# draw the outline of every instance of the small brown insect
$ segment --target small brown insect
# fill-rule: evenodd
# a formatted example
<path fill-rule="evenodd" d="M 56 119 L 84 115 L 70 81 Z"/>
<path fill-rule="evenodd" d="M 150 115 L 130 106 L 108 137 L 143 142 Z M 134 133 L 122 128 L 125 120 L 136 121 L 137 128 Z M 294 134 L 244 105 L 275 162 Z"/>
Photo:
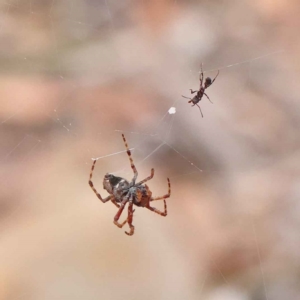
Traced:
<path fill-rule="evenodd" d="M 119 209 L 114 218 L 114 224 L 120 228 L 122 228 L 127 222 L 131 231 L 125 233 L 128 235 L 134 235 L 134 226 L 132 225 L 134 209 L 133 210 L 133 205 L 140 207 L 144 207 L 162 216 L 167 216 L 167 207 L 165 199 L 170 197 L 171 193 L 171 187 L 169 178 L 167 178 L 168 182 L 168 194 L 160 197 L 152 197 L 152 193 L 147 185 L 143 184 L 153 178 L 154 174 L 154 168 L 151 169 L 151 175 L 136 184 L 138 173 L 135 166 L 124 135 L 122 134 L 123 139 L 134 175 L 133 179 L 129 182 L 125 179 L 121 177 L 118 177 L 108 173 L 104 176 L 103 183 L 103 187 L 110 195 L 103 199 L 94 186 L 92 180 L 92 174 L 96 163 L 96 159 L 93 163 L 90 174 L 89 185 L 100 200 L 105 203 L 109 200 L 116 205 Z M 164 202 L 164 213 L 155 208 L 150 206 L 150 201 L 163 200 Z M 123 223 L 119 223 L 118 221 L 127 203 L 128 203 L 128 217 Z"/>
<path fill-rule="evenodd" d="M 192 107 L 193 106 L 197 105 L 199 109 L 202 116 L 203 118 L 203 115 L 200 107 L 198 104 L 198 102 L 200 102 L 204 94 L 206 96 L 211 103 L 213 103 L 205 92 L 206 89 L 214 83 L 219 74 L 219 69 L 217 74 L 213 80 L 209 77 L 206 78 L 203 86 L 203 80 L 204 76 L 202 68 L 202 63 L 201 66 L 201 71 L 199 81 L 200 79 L 200 89 L 195 91 L 194 91 L 191 89 L 190 88 L 191 94 L 196 93 L 198 94 L 192 98 L 187 97 L 185 96 L 181 96 L 183 97 L 190 100 L 188 103 L 193 103 Z"/>

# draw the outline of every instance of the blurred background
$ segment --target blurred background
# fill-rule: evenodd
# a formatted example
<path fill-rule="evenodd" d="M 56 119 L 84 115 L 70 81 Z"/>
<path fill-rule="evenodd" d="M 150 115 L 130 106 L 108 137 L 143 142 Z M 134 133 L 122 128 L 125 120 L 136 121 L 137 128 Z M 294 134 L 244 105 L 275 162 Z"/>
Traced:
<path fill-rule="evenodd" d="M 300 215 L 299 86 L 300 76 L 299 1 L 241 0 L 224 1 L 136 0 L 1 0 L 0 15 L 0 97 L 0 299 L 90 300 L 97 299 L 195 299 L 222 300 L 299 299 L 300 291 Z M 172 196 L 167 201 L 169 215 L 165 218 L 138 207 L 134 214 L 135 236 L 129 237 L 112 222 L 117 209 L 112 203 L 102 204 L 89 187 L 88 178 L 93 158 L 99 157 L 94 174 L 94 184 L 103 197 L 108 194 L 102 189 L 103 176 L 108 171 L 131 180 L 132 173 L 120 133 L 126 135 L 141 180 L 149 175 L 151 168 L 155 167 L 155 175 L 148 185 L 155 196 L 167 193 L 167 176 L 172 182 Z M 206 76 L 214 77 L 220 69 L 219 77 L 206 92 L 214 104 L 204 98 L 200 103 L 204 117 L 180 95 L 190 96 L 189 89 L 198 89 L 201 62 Z M 169 107 L 176 107 L 176 114 L 168 114 Z M 157 201 L 154 206 L 163 210 L 163 202 Z M 125 211 L 120 220 L 126 217 Z"/>

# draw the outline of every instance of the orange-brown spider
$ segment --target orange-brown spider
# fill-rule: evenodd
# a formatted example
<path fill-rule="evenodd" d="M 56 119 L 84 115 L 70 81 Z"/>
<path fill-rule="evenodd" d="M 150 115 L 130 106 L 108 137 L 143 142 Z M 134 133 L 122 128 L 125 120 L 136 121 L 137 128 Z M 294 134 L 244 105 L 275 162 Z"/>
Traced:
<path fill-rule="evenodd" d="M 170 197 L 171 193 L 171 187 L 169 178 L 167 178 L 168 182 L 168 194 L 160 197 L 152 197 L 152 193 L 149 188 L 145 183 L 154 177 L 154 168 L 151 169 L 151 175 L 136 184 L 138 173 L 131 156 L 131 152 L 128 147 L 124 134 L 122 135 L 130 162 L 134 175 L 133 179 L 129 182 L 124 178 L 115 176 L 109 173 L 104 176 L 103 183 L 103 187 L 110 195 L 103 199 L 94 186 L 92 180 L 92 176 L 96 161 L 94 161 L 91 169 L 89 181 L 89 185 L 100 200 L 105 203 L 109 200 L 115 204 L 119 209 L 114 218 L 114 224 L 120 228 L 122 228 L 127 222 L 130 228 L 129 232 L 124 231 L 128 235 L 134 235 L 134 226 L 132 225 L 134 209 L 133 210 L 133 205 L 140 207 L 144 207 L 162 216 L 167 216 L 167 207 L 165 199 Z M 161 200 L 162 198 L 164 202 L 164 211 L 162 212 L 155 208 L 150 206 L 150 201 Z M 128 217 L 123 223 L 119 223 L 118 221 L 127 203 L 128 203 Z"/>

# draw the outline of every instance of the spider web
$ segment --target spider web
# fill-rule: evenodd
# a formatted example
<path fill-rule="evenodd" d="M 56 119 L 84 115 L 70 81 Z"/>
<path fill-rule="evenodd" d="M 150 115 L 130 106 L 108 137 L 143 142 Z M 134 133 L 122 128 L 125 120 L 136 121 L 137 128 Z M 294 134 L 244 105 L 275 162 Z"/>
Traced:
<path fill-rule="evenodd" d="M 186 4 L 179 1 L 157 1 L 157 8 L 147 1 L 46 1 L 42 4 L 37 1 L 2 1 L 1 6 L 2 17 L 0 32 L 3 41 L 2 60 L 4 67 L 0 126 L 3 143 L 0 150 L 2 170 L 2 228 L 3 240 L 0 247 L 4 263 L 3 279 L 7 287 L 0 296 L 6 299 L 42 298 L 47 299 L 97 299 L 105 294 L 115 299 L 136 295 L 140 298 L 158 297 L 153 291 L 157 285 L 162 298 L 248 299 L 256 295 L 262 299 L 273 299 L 275 282 L 272 278 L 272 266 L 278 266 L 267 255 L 269 238 L 259 233 L 267 233 L 273 218 L 281 207 L 278 202 L 272 207 L 276 212 L 273 216 L 267 208 L 276 197 L 273 193 L 250 192 L 250 183 L 268 185 L 263 176 L 280 183 L 280 179 L 271 175 L 273 164 L 283 169 L 288 168 L 297 153 L 294 147 L 298 140 L 295 134 L 299 118 L 295 87 L 290 83 L 291 96 L 284 100 L 275 94 L 284 77 L 281 72 L 288 53 L 284 48 L 272 43 L 253 42 L 255 34 L 244 29 L 246 38 L 231 36 L 234 41 L 244 42 L 244 47 L 228 42 L 226 48 L 216 32 L 221 31 L 218 20 L 226 3 L 220 4 L 214 15 L 209 5 L 205 8 L 192 1 Z M 155 168 L 155 178 L 149 184 L 153 193 L 164 194 L 167 187 L 166 177 L 171 178 L 172 198 L 168 202 L 169 217 L 162 220 L 137 209 L 133 217 L 139 240 L 127 241 L 113 226 L 114 207 L 106 207 L 96 201 L 86 182 L 94 159 L 98 159 L 93 181 L 102 194 L 101 181 L 107 171 L 130 179 L 132 175 L 120 133 L 125 134 L 141 180 L 149 175 L 151 166 Z M 199 88 L 199 70 L 202 62 L 205 76 L 214 77 L 218 69 L 219 77 L 207 91 L 213 106 L 205 99 L 199 102 L 205 118 L 180 95 L 189 96 L 189 89 Z M 279 135 L 285 143 L 295 142 L 290 148 L 278 146 L 273 128 L 277 122 L 285 127 L 289 138 Z M 255 288 L 245 287 L 236 279 L 237 274 L 251 279 Z M 283 289 L 297 290 L 292 283 L 282 284 L 282 299 L 292 294 Z M 140 283 L 140 288 L 132 288 L 140 273 L 148 279 Z M 151 21 L 151 9 L 161 11 L 154 25 Z M 228 267 L 225 262 L 233 260 L 230 251 L 237 254 L 237 265 L 233 263 Z M 293 200 L 297 190 L 294 186 L 285 188 Z M 89 256 L 96 260 L 95 274 L 91 266 Z M 26 243 L 24 253 L 17 249 L 20 242 Z M 14 42 L 20 47 L 9 55 Z M 287 70 L 285 78 L 292 78 L 293 71 Z M 252 197 L 265 200 L 260 206 Z M 285 224 L 295 236 L 295 227 Z M 276 192 L 282 197 L 286 194 L 277 188 Z M 104 286 L 97 285 L 107 275 Z M 295 205 L 291 199 L 284 208 Z M 95 252 L 102 253 L 104 260 L 99 259 Z M 262 221 L 269 214 L 271 222 Z M 200 33 L 195 42 L 194 30 Z M 244 241 L 243 236 L 249 234 L 249 241 Z M 135 259 L 139 262 L 132 271 Z M 288 241 L 289 252 L 294 252 Z M 174 281 L 179 290 L 174 292 Z M 159 258 L 152 256 L 159 251 Z M 47 256 L 40 254 L 46 249 Z M 150 263 L 144 261 L 149 255 Z M 46 271 L 44 276 L 40 264 Z"/>

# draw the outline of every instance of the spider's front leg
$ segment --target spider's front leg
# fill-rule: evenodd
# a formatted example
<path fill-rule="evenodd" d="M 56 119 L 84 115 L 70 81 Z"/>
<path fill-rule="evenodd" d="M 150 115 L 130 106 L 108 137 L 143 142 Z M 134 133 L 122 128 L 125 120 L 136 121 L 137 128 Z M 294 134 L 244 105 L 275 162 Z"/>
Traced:
<path fill-rule="evenodd" d="M 131 167 L 134 173 L 134 176 L 131 182 L 132 185 L 135 185 L 135 182 L 137 178 L 138 174 L 137 170 L 135 166 L 132 158 L 130 149 L 129 148 L 126 140 L 124 134 L 122 134 L 123 140 L 127 151 L 127 155 L 128 155 L 130 161 Z"/>
<path fill-rule="evenodd" d="M 191 89 L 190 88 L 191 94 L 197 93 L 195 92 L 199 92 L 198 91 L 194 91 Z"/>
<path fill-rule="evenodd" d="M 99 193 L 98 193 L 93 184 L 92 180 L 92 176 L 95 166 L 97 160 L 94 160 L 91 170 L 89 180 L 89 184 L 92 189 L 98 198 L 104 203 L 105 203 L 110 200 L 111 200 L 112 196 L 112 195 L 109 196 L 103 199 Z"/>

